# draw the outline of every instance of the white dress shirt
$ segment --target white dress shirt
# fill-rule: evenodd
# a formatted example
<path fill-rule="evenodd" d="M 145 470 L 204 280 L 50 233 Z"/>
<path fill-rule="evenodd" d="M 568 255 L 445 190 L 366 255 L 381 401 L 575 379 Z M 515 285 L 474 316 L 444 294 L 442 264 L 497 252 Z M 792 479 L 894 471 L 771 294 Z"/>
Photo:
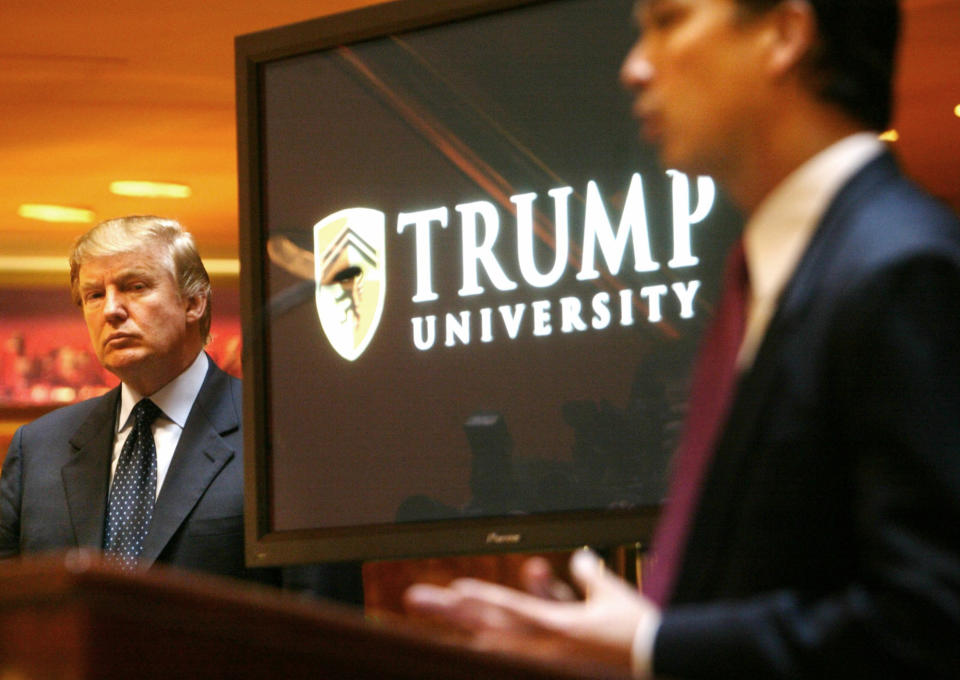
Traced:
<path fill-rule="evenodd" d="M 746 261 L 750 280 L 751 299 L 748 304 L 746 334 L 738 357 L 738 366 L 742 369 L 751 365 L 785 286 L 793 274 L 827 208 L 839 190 L 853 175 L 884 150 L 884 145 L 874 133 L 863 132 L 846 137 L 814 156 L 783 180 L 761 203 L 747 222 L 743 234 Z"/>
<path fill-rule="evenodd" d="M 149 397 L 163 412 L 152 425 L 157 455 L 157 494 L 158 496 L 187 419 L 207 373 L 209 360 L 202 350 L 191 365 L 175 379 Z M 133 407 L 144 397 L 127 385 L 122 383 L 120 404 L 116 423 L 118 424 L 111 462 L 111 485 L 123 445 L 132 430 L 133 422 L 130 417 Z"/>
<path fill-rule="evenodd" d="M 799 262 L 831 201 L 851 177 L 884 150 L 884 144 L 872 132 L 861 132 L 846 137 L 815 155 L 785 178 L 760 204 L 749 219 L 743 230 L 745 255 L 750 281 L 751 297 L 748 304 L 745 335 L 737 360 L 739 370 L 751 367 L 785 286 L 794 273 Z M 652 657 L 660 616 L 642 617 L 636 632 L 631 653 L 633 673 L 636 678 L 650 678 L 653 662 Z"/>

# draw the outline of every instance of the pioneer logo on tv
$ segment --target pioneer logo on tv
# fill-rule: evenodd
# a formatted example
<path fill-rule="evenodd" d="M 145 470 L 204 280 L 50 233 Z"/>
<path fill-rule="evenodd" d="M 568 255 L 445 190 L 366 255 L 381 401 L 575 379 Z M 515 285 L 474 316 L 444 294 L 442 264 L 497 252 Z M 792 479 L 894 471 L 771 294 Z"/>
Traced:
<path fill-rule="evenodd" d="M 522 535 L 518 533 L 504 534 L 496 532 L 489 532 L 486 536 L 485 541 L 487 544 L 500 545 L 506 544 L 513 545 L 521 543 L 522 539 Z"/>
<path fill-rule="evenodd" d="M 608 329 L 611 325 L 631 326 L 638 321 L 641 307 L 648 323 L 663 321 L 668 305 L 681 319 L 694 317 L 694 300 L 701 284 L 698 279 L 653 283 L 635 289 L 614 287 L 612 293 L 588 282 L 620 274 L 629 245 L 636 273 L 660 272 L 662 263 L 653 256 L 642 176 L 636 172 L 631 179 L 618 224 L 615 229 L 596 181 L 587 182 L 584 203 L 582 244 L 570 243 L 570 186 L 547 191 L 552 207 L 552 230 L 536 225 L 538 195 L 534 193 L 517 194 L 508 199 L 515 206 L 516 254 L 506 266 L 517 273 L 511 278 L 494 249 L 501 229 L 501 211 L 492 202 L 480 201 L 455 205 L 461 236 L 461 286 L 454 295 L 462 301 L 487 293 L 479 272 L 499 292 L 531 289 L 529 300 L 411 317 L 411 344 L 420 351 L 432 350 L 441 340 L 444 347 L 492 342 L 499 338 L 512 340 L 524 333 L 537 337 Z M 360 355 L 369 343 L 379 321 L 385 291 L 384 248 L 385 214 L 374 209 L 354 208 L 332 214 L 314 226 L 318 310 L 325 333 L 340 354 L 351 361 Z M 691 209 L 691 182 L 685 174 L 669 170 L 672 210 L 672 255 L 665 265 L 673 270 L 696 266 L 700 260 L 692 253 L 691 227 L 707 218 L 715 202 L 715 185 L 709 177 L 696 178 L 696 205 Z M 395 225 L 398 236 L 414 238 L 416 265 L 411 301 L 419 305 L 440 302 L 441 294 L 434 288 L 433 259 L 438 234 L 451 224 L 451 210 L 442 206 L 413 212 L 400 212 Z M 584 294 L 553 299 L 536 291 L 549 288 L 571 274 L 584 283 Z M 533 256 L 537 239 L 550 243 L 554 259 L 546 267 Z M 442 291 L 449 299 L 453 291 Z"/>

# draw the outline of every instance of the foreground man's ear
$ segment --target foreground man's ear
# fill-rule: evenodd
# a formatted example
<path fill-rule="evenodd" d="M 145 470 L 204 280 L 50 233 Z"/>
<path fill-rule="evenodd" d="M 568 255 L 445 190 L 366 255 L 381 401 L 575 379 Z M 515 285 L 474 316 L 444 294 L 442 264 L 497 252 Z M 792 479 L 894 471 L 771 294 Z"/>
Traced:
<path fill-rule="evenodd" d="M 770 10 L 764 20 L 769 21 L 769 30 L 764 34 L 768 41 L 767 71 L 774 77 L 785 77 L 796 73 L 800 65 L 815 47 L 817 39 L 817 23 L 814 10 L 806 0 L 786 0 Z"/>

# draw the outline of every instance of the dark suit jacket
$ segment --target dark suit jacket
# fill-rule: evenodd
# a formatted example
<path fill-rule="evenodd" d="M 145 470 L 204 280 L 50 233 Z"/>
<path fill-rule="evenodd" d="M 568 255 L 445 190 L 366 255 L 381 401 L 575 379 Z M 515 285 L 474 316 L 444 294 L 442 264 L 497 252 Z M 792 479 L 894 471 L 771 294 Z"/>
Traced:
<path fill-rule="evenodd" d="M 903 179 L 891 157 L 882 156 L 857 174 L 841 191 L 825 215 L 783 296 L 752 367 L 741 379 L 735 401 L 706 480 L 673 597 L 655 642 L 654 669 L 667 678 L 960 678 L 960 231 L 955 216 Z"/>
<path fill-rule="evenodd" d="M 17 430 L 7 455 L 0 481 L 0 557 L 79 547 L 101 548 L 119 392 L 117 388 L 103 396 L 58 409 Z M 227 576 L 276 581 L 276 575 L 270 570 L 247 570 L 244 565 L 243 526 L 243 468 L 241 414 L 241 382 L 211 364 L 186 423 L 155 506 L 152 522 L 144 544 L 143 560 L 148 566 L 156 562 Z"/>

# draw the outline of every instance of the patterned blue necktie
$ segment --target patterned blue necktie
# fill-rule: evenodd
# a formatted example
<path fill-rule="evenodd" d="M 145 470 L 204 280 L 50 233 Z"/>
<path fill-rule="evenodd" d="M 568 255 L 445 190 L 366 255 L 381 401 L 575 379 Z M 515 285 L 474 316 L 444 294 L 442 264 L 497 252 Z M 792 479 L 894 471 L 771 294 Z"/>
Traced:
<path fill-rule="evenodd" d="M 133 408 L 134 425 L 122 448 L 109 495 L 104 540 L 104 550 L 115 557 L 122 568 L 129 570 L 135 569 L 152 516 L 156 496 L 157 478 L 156 450 L 151 427 L 153 422 L 162 412 L 150 399 L 143 399 Z"/>

